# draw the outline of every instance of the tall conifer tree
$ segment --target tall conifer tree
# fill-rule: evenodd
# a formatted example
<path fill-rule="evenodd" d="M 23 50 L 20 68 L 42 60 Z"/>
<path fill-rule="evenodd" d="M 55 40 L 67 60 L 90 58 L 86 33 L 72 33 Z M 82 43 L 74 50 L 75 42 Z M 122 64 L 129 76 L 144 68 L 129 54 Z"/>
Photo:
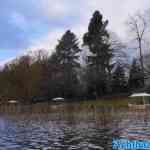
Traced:
<path fill-rule="evenodd" d="M 61 83 L 63 94 L 64 97 L 72 97 L 74 95 L 75 89 L 76 86 L 78 81 L 77 78 L 77 70 L 80 66 L 80 64 L 78 60 L 79 58 L 79 52 L 81 51 L 78 45 L 78 41 L 75 34 L 68 30 L 62 37 L 57 46 L 56 47 L 56 54 L 59 65 L 63 68 L 63 77 L 64 77 L 62 82 Z"/>
<path fill-rule="evenodd" d="M 96 95 L 98 96 L 106 93 L 108 89 L 108 85 L 106 84 L 110 81 L 108 81 L 108 77 L 111 59 L 113 55 L 112 52 L 111 46 L 109 42 L 109 35 L 106 28 L 108 24 L 108 21 L 103 21 L 103 17 L 101 13 L 99 11 L 95 11 L 92 18 L 91 19 L 88 28 L 88 32 L 84 34 L 83 41 L 84 41 L 84 45 L 86 45 L 88 46 L 91 53 L 90 57 L 89 55 L 88 58 L 88 64 L 94 75 L 93 82 L 91 82 L 95 85 L 90 85 L 94 87 Z"/>

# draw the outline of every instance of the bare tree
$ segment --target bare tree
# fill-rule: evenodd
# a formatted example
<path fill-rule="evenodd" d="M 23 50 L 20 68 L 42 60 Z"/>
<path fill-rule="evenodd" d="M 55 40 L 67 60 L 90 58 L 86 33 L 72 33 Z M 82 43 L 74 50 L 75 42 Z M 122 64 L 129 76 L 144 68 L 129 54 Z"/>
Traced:
<path fill-rule="evenodd" d="M 144 70 L 143 55 L 143 46 L 144 36 L 148 27 L 147 24 L 146 18 L 145 18 L 144 14 L 138 13 L 136 15 L 132 16 L 130 16 L 129 21 L 128 19 L 127 24 L 129 28 L 130 32 L 134 38 L 133 41 L 134 39 L 137 43 L 138 44 L 138 48 L 140 56 L 140 63 L 142 71 L 143 77 L 143 86 L 144 84 Z"/>

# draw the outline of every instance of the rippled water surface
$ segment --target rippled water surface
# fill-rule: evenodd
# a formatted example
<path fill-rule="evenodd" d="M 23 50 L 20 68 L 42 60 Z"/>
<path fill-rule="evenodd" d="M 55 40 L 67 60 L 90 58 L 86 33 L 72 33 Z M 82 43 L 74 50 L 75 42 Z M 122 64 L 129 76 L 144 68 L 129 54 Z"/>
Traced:
<path fill-rule="evenodd" d="M 97 105 L 97 102 L 84 102 L 80 103 L 63 103 L 55 104 L 45 103 L 28 106 L 12 105 L 0 106 L 0 150 L 39 150 L 37 149 L 46 150 L 107 150 L 112 149 L 112 140 L 115 138 L 119 138 L 136 139 L 141 138 L 146 139 L 150 139 L 150 111 L 148 110 L 141 111 L 129 110 L 126 106 L 118 107 L 109 105 L 103 106 Z"/>

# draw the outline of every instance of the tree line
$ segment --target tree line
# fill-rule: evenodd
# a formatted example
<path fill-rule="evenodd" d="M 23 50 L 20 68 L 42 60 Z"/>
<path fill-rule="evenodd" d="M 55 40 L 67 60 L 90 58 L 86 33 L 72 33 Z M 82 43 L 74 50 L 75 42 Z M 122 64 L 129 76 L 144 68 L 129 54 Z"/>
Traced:
<path fill-rule="evenodd" d="M 44 51 L 40 50 L 32 55 L 28 54 L 16 59 L 5 65 L 3 69 L 0 70 L 0 95 L 2 99 L 16 99 L 22 102 L 30 102 L 38 100 L 44 101 L 45 100 L 50 100 L 55 97 L 63 97 L 70 100 L 84 98 L 89 99 L 98 98 L 102 96 L 113 95 L 118 95 L 124 93 L 128 93 L 144 87 L 143 65 L 143 63 L 141 67 L 141 59 L 137 58 L 133 59 L 132 63 L 129 63 L 126 53 L 127 50 L 125 45 L 111 33 L 107 29 L 108 24 L 108 20 L 104 20 L 103 15 L 99 11 L 95 11 L 92 16 L 88 26 L 88 30 L 83 36 L 83 42 L 81 46 L 78 39 L 76 35 L 72 31 L 68 30 L 63 34 L 55 48 L 53 52 L 50 56 Z M 141 45 L 139 45 L 141 50 Z"/>

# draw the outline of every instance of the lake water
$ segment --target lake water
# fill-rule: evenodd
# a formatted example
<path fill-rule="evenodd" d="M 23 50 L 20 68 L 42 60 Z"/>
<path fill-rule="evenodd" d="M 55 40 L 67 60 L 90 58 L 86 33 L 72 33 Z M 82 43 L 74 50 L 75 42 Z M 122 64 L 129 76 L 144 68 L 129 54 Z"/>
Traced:
<path fill-rule="evenodd" d="M 112 150 L 112 140 L 117 138 L 136 139 L 141 138 L 146 139 L 150 139 L 150 110 L 138 111 L 129 110 L 127 106 L 121 106 L 105 105 L 107 106 L 100 105 L 96 102 L 88 101 L 89 102 L 73 103 L 58 103 L 60 104 L 43 103 L 30 106 L 25 105 L 23 106 L 11 104 L 11 105 L 0 106 L 0 150 L 39 150 L 37 149 L 46 150 Z"/>

